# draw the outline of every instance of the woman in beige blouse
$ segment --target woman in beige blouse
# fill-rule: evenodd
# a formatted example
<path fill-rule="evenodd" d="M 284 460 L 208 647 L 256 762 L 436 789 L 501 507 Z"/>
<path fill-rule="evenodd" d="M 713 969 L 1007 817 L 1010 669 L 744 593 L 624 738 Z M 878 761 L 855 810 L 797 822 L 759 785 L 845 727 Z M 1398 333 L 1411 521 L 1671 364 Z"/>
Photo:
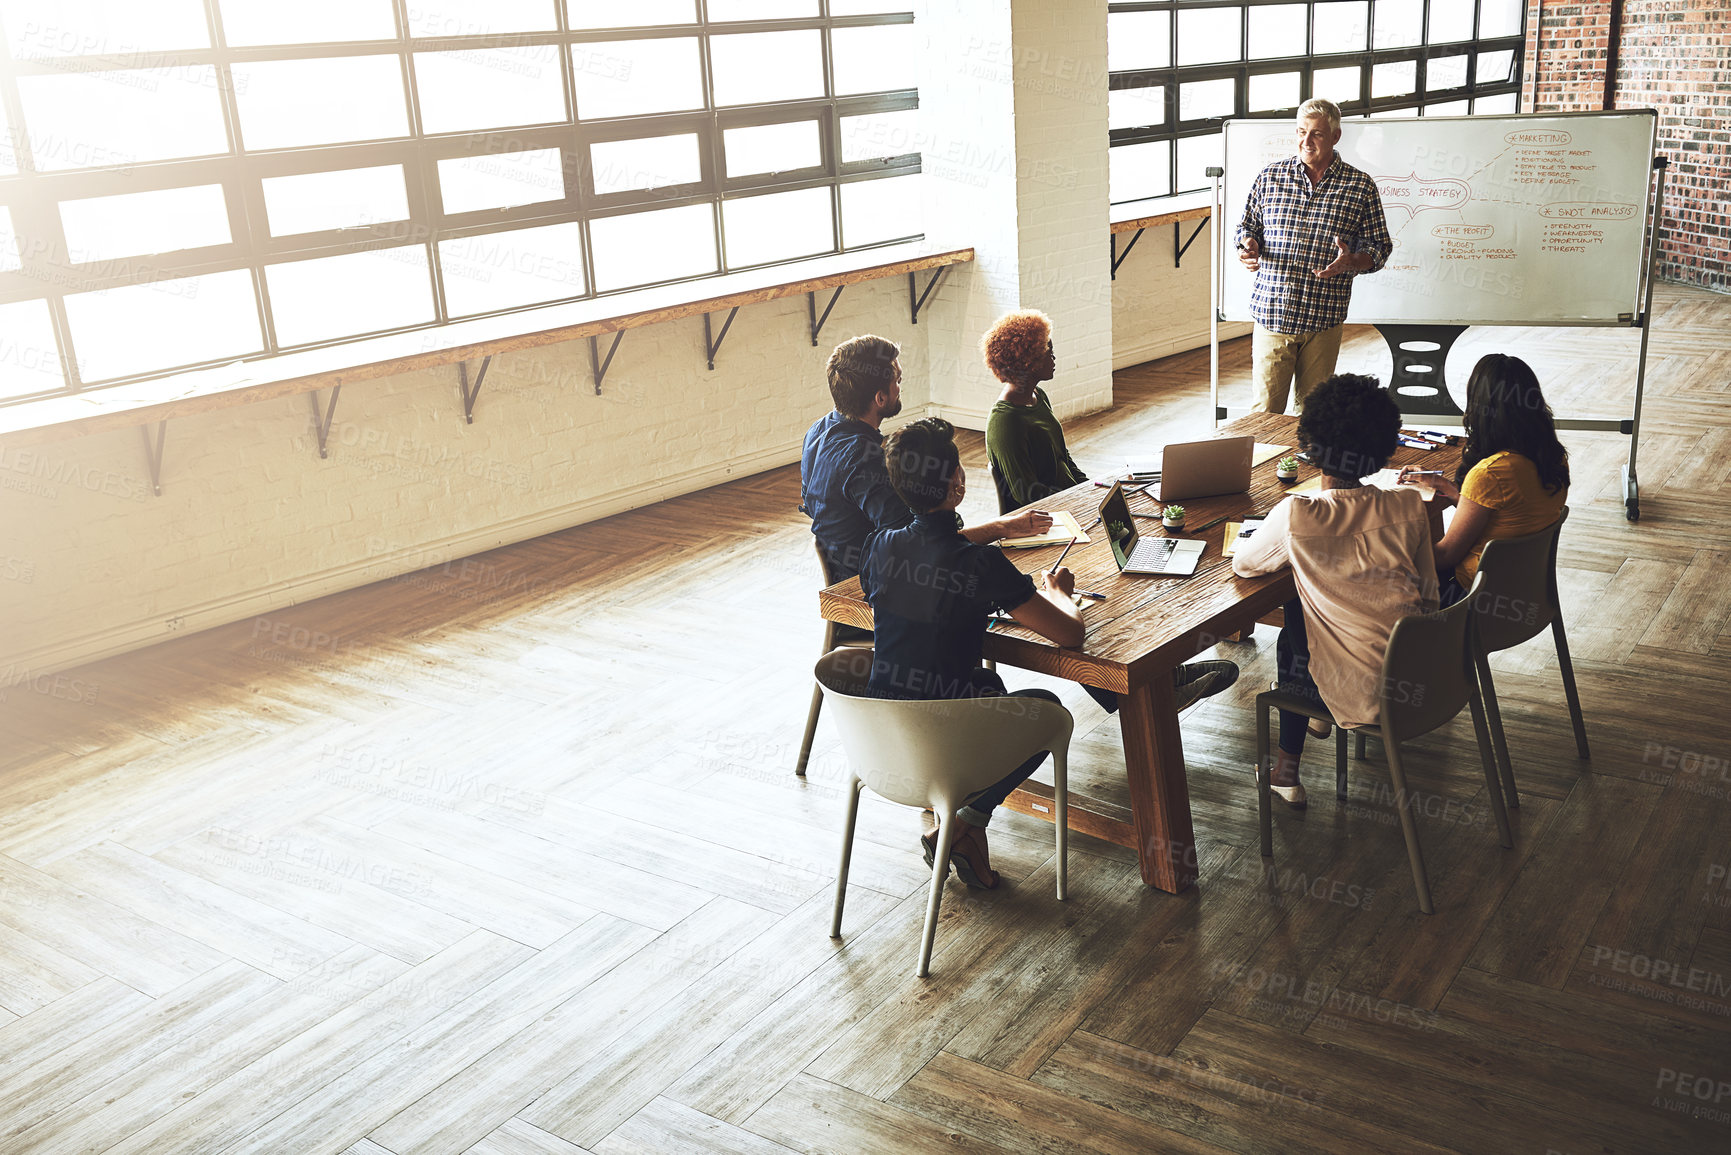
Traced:
<path fill-rule="evenodd" d="M 1401 417 L 1397 404 L 1374 378 L 1345 374 L 1332 377 L 1309 395 L 1299 422 L 1299 442 L 1323 474 L 1322 492 L 1290 495 L 1272 510 L 1255 536 L 1238 546 L 1232 565 L 1239 577 L 1261 576 L 1291 565 L 1299 597 L 1285 606 L 1285 622 L 1276 647 L 1280 687 L 1321 701 L 1340 725 L 1353 729 L 1379 721 L 1381 667 L 1389 635 L 1399 618 L 1439 608 L 1432 529 L 1424 501 L 1414 489 L 1385 490 L 1359 481 L 1380 471 L 1396 450 Z M 1273 791 L 1296 808 L 1306 804 L 1298 769 L 1306 732 L 1306 718 L 1282 711 L 1278 753 L 1272 776 Z"/>

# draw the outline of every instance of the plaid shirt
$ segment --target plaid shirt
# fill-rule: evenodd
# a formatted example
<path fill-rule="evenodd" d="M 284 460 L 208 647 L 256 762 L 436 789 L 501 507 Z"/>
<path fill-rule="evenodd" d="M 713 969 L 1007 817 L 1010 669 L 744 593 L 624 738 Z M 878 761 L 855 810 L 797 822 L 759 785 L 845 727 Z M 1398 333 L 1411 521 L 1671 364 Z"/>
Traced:
<path fill-rule="evenodd" d="M 1375 262 L 1367 272 L 1381 270 L 1393 248 L 1376 185 L 1368 175 L 1346 163 L 1337 151 L 1321 183 L 1313 187 L 1302 161 L 1296 155 L 1270 164 L 1255 178 L 1235 240 L 1257 239 L 1261 252 L 1251 300 L 1253 318 L 1265 328 L 1280 334 L 1304 334 L 1331 328 L 1346 320 L 1355 273 L 1320 279 L 1311 270 L 1327 266 L 1340 256 L 1334 238 L 1342 238 L 1351 252 L 1371 254 Z"/>

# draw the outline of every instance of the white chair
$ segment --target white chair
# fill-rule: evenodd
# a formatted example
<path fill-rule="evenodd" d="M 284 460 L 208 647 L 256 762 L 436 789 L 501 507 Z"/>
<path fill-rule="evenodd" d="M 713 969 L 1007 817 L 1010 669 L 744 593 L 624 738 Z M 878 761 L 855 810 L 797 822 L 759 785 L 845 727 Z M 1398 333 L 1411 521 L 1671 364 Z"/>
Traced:
<path fill-rule="evenodd" d="M 1074 721 L 1064 706 L 1041 699 L 1009 696 L 951 700 L 893 700 L 864 696 L 875 653 L 871 649 L 840 648 L 822 657 L 814 674 L 827 699 L 851 766 L 831 935 L 839 938 L 861 785 L 902 806 L 930 808 L 939 818 L 938 844 L 916 975 L 927 976 L 944 885 L 949 872 L 949 844 L 958 809 L 1038 751 L 1049 751 L 1053 756 L 1057 898 L 1067 897 L 1067 830 L 1066 757 Z"/>

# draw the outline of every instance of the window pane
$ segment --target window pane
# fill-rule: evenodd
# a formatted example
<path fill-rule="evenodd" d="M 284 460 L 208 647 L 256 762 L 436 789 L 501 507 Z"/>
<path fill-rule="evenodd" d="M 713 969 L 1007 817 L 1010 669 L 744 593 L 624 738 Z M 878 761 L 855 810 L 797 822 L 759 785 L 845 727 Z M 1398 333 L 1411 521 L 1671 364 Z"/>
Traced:
<path fill-rule="evenodd" d="M 1427 93 L 1463 87 L 1466 83 L 1468 57 L 1464 54 L 1432 59 L 1427 63 L 1426 78 L 1426 89 Z"/>
<path fill-rule="evenodd" d="M 1314 28 L 1314 54 L 1321 55 L 1333 53 L 1364 51 L 1367 42 L 1368 20 L 1368 3 L 1363 0 L 1351 0 L 1347 2 L 1318 3 L 1315 7 Z"/>
<path fill-rule="evenodd" d="M 1481 0 L 1479 34 L 1480 38 L 1489 38 L 1520 35 L 1527 0 Z"/>
<path fill-rule="evenodd" d="M 918 119 L 919 109 L 845 117 L 840 119 L 840 142 L 841 162 L 846 163 L 908 154 L 920 151 Z"/>
<path fill-rule="evenodd" d="M 596 142 L 591 147 L 591 167 L 594 191 L 597 195 L 662 188 L 699 182 L 702 178 L 698 138 L 694 133 L 642 139 Z"/>
<path fill-rule="evenodd" d="M 270 149 L 404 136 L 408 130 L 402 75 L 396 55 L 236 63 L 232 68 L 243 139 L 247 149 Z"/>
<path fill-rule="evenodd" d="M 11 397 L 64 388 L 65 380 L 49 307 L 44 300 L 26 300 L 0 306 L 0 397 Z"/>
<path fill-rule="evenodd" d="M 723 201 L 723 208 L 728 266 L 734 268 L 832 251 L 835 245 L 831 206 L 831 189 L 824 187 Z"/>
<path fill-rule="evenodd" d="M 771 172 L 789 172 L 821 165 L 822 159 L 819 127 L 816 121 L 793 122 L 724 130 L 724 146 L 726 161 L 726 176 L 730 178 Z"/>
<path fill-rule="evenodd" d="M 349 170 L 309 173 L 261 180 L 271 235 L 283 236 L 407 220 L 409 216 L 402 166 L 392 165 Z"/>
<path fill-rule="evenodd" d="M 231 239 L 225 196 L 221 185 L 204 185 L 61 202 L 59 207 L 70 261 L 78 263 L 228 244 Z"/>
<path fill-rule="evenodd" d="M 1361 96 L 1361 69 L 1357 66 L 1329 69 L 1317 69 L 1313 74 L 1312 95 L 1330 100 L 1340 104 L 1359 100 Z"/>
<path fill-rule="evenodd" d="M 1170 194 L 1170 175 L 1171 145 L 1165 141 L 1155 141 L 1109 148 L 1109 199 L 1114 203 Z"/>
<path fill-rule="evenodd" d="M 824 96 L 821 32 L 814 30 L 713 36 L 710 41 L 714 94 L 717 105 L 750 104 Z"/>
<path fill-rule="evenodd" d="M 1109 129 L 1132 128 L 1163 124 L 1166 118 L 1165 87 L 1159 85 L 1141 88 L 1110 90 L 1108 94 L 1108 117 Z"/>
<path fill-rule="evenodd" d="M 1473 114 L 1511 114 L 1517 112 L 1517 93 L 1505 93 L 1479 98 L 1473 102 Z"/>
<path fill-rule="evenodd" d="M 263 348 L 250 272 L 239 270 L 70 295 L 64 300 L 82 376 L 91 382 L 257 353 Z"/>
<path fill-rule="evenodd" d="M 390 0 L 221 0 L 224 39 L 230 46 L 395 39 L 396 33 Z"/>
<path fill-rule="evenodd" d="M 434 314 L 426 250 L 421 244 L 266 266 L 265 274 L 279 345 L 293 346 L 433 321 Z"/>
<path fill-rule="evenodd" d="M 202 65 L 143 71 L 111 71 L 17 77 L 17 82 L 36 167 L 46 171 L 121 165 L 226 152 L 228 146 L 214 68 Z"/>
<path fill-rule="evenodd" d="M 615 0 L 566 0 L 569 27 L 573 29 L 592 29 L 696 23 L 696 0 L 632 0 L 628 5 Z"/>
<path fill-rule="evenodd" d="M 589 224 L 597 291 L 608 291 L 717 272 L 713 211 L 710 205 L 702 204 L 596 219 Z"/>
<path fill-rule="evenodd" d="M 1235 112 L 1235 81 L 1229 78 L 1181 84 L 1179 96 L 1179 120 L 1184 121 L 1206 118 L 1230 116 Z"/>
<path fill-rule="evenodd" d="M 22 268 L 21 255 L 9 208 L 0 206 L 0 272 L 16 272 Z"/>
<path fill-rule="evenodd" d="M 710 22 L 815 17 L 820 15 L 816 0 L 709 0 L 707 11 Z"/>
<path fill-rule="evenodd" d="M 563 165 L 560 149 L 545 149 L 443 159 L 438 162 L 438 176 L 444 213 L 451 214 L 560 200 L 565 197 Z"/>
<path fill-rule="evenodd" d="M 1416 91 L 1416 70 L 1417 66 L 1415 61 L 1400 62 L 1374 65 L 1372 77 L 1373 96 L 1378 98 L 1409 94 Z"/>
<path fill-rule="evenodd" d="M 1180 11 L 1178 18 L 1178 65 L 1186 65 L 1238 60 L 1241 56 L 1241 8 L 1219 8 Z M 1297 11 L 1301 27 L 1305 12 L 1301 6 Z M 1289 41 L 1282 54 L 1294 53 Z M 1258 19 L 1263 15 L 1259 10 Z"/>
<path fill-rule="evenodd" d="M 1473 6 L 1470 2 L 1438 3 L 1433 1 L 1430 7 L 1428 42 L 1432 44 L 1444 43 L 1471 39 L 1473 27 Z"/>
<path fill-rule="evenodd" d="M 0 7 L 6 26 L 13 57 L 64 57 L 86 55 L 124 55 L 148 52 L 209 48 L 210 42 L 202 0 L 155 0 L 151 3 L 129 3 L 112 0 L 5 0 Z"/>
<path fill-rule="evenodd" d="M 1256 8 L 1249 27 L 1249 54 L 1252 59 L 1261 59 L 1305 55 L 1307 15 L 1303 5 L 1282 5 Z"/>
<path fill-rule="evenodd" d="M 519 307 L 578 296 L 585 292 L 580 223 L 572 223 L 478 235 L 439 242 L 438 249 L 448 314 L 454 317 Z"/>
<path fill-rule="evenodd" d="M 913 0 L 830 0 L 830 13 L 835 16 L 865 14 L 913 12 Z"/>
<path fill-rule="evenodd" d="M 1206 167 L 1219 166 L 1223 163 L 1223 139 L 1220 133 L 1208 136 L 1179 139 L 1177 143 L 1177 192 L 1181 192 L 1212 187 L 1212 178 L 1206 176 Z"/>
<path fill-rule="evenodd" d="M 847 183 L 840 187 L 843 237 L 844 245 L 850 248 L 918 235 L 923 231 L 920 175 Z"/>
<path fill-rule="evenodd" d="M 571 49 L 578 117 L 586 120 L 700 108 L 704 106 L 697 40 L 693 38 L 663 38 L 573 44 Z"/>
<path fill-rule="evenodd" d="M 900 24 L 836 29 L 831 32 L 832 63 L 836 95 L 911 89 L 917 85 L 916 62 L 919 54 L 914 25 Z"/>
<path fill-rule="evenodd" d="M 556 27 L 554 0 L 419 0 L 408 7 L 409 34 L 413 37 L 461 36 L 551 30 Z"/>
<path fill-rule="evenodd" d="M 1276 110 L 1295 109 L 1301 102 L 1301 74 L 1294 72 L 1253 75 L 1249 78 L 1249 106 L 1252 113 Z"/>
<path fill-rule="evenodd" d="M 557 45 L 538 45 L 513 48 L 479 49 L 417 54 L 414 59 L 423 130 L 432 134 L 564 121 L 566 114 Z"/>
<path fill-rule="evenodd" d="M 1379 110 L 1367 114 L 1371 118 L 1411 118 L 1417 115 L 1417 109 L 1409 106 L 1399 108 Z"/>
<path fill-rule="evenodd" d="M 1375 23 L 1373 47 L 1377 49 L 1414 46 L 1423 43 L 1423 0 L 1375 0 Z"/>
<path fill-rule="evenodd" d="M 1163 12 L 1127 12 L 1108 14 L 1108 71 L 1121 71 L 1167 67 L 1171 64 L 1170 51 L 1171 16 Z"/>
<path fill-rule="evenodd" d="M 1477 59 L 1475 83 L 1482 85 L 1506 82 L 1511 78 L 1514 55 L 1512 49 L 1498 52 L 1479 53 Z"/>
<path fill-rule="evenodd" d="M 1464 116 L 1469 114 L 1469 102 L 1465 100 L 1459 100 L 1441 104 L 1429 105 L 1423 110 L 1422 115 L 1427 117 Z"/>

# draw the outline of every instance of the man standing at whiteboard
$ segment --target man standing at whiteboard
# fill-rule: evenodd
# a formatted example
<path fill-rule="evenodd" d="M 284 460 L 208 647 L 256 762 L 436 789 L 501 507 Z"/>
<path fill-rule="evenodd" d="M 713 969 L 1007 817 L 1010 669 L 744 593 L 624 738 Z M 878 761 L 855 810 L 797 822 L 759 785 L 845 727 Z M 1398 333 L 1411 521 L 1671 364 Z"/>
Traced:
<path fill-rule="evenodd" d="M 1253 411 L 1284 412 L 1295 373 L 1299 409 L 1312 389 L 1334 373 L 1355 276 L 1380 270 L 1393 250 L 1376 184 L 1368 175 L 1345 162 L 1336 150 L 1341 134 L 1339 107 L 1326 99 L 1310 99 L 1297 109 L 1297 155 L 1268 164 L 1253 183 L 1237 233 L 1239 261 L 1256 274 L 1251 300 L 1255 396 Z"/>

